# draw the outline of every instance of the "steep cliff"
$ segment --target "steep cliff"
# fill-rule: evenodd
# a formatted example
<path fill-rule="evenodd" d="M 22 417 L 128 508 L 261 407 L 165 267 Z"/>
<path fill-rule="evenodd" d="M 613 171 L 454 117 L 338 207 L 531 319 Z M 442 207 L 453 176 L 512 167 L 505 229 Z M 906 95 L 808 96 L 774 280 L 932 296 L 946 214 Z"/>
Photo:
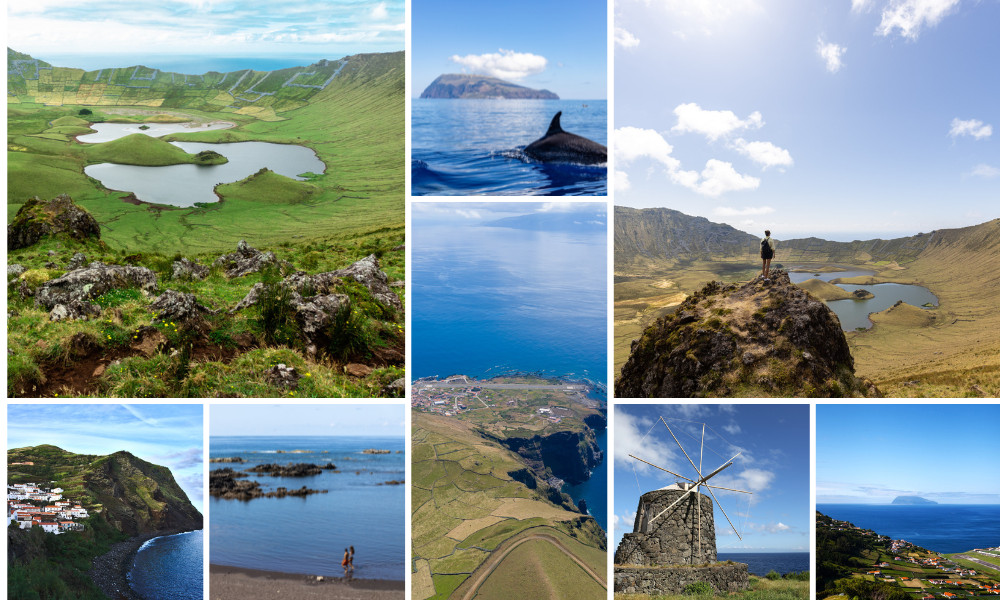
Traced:
<path fill-rule="evenodd" d="M 536 473 L 543 473 L 546 468 L 556 477 L 572 484 L 582 483 L 590 477 L 590 472 L 602 462 L 603 454 L 596 442 L 594 431 L 588 427 L 581 431 L 561 431 L 545 436 L 535 436 L 528 438 L 510 437 L 499 441 L 509 449 L 519 454 Z"/>
<path fill-rule="evenodd" d="M 615 397 L 790 396 L 878 396 L 878 390 L 869 382 L 855 377 L 853 359 L 838 319 L 823 303 L 791 283 L 786 272 L 775 270 L 769 283 L 758 279 L 742 285 L 712 282 L 682 302 L 675 312 L 659 319 L 631 344 L 631 354 L 615 384 Z"/>
<path fill-rule="evenodd" d="M 203 518 L 176 482 L 169 469 L 138 458 L 126 451 L 120 451 L 106 456 L 75 454 L 50 444 L 9 450 L 8 457 L 9 462 L 33 462 L 33 465 L 11 465 L 8 477 L 9 482 L 53 482 L 64 489 L 67 497 L 80 500 L 84 507 L 97 514 L 116 530 L 131 536 L 165 530 L 192 530 L 202 528 Z"/>

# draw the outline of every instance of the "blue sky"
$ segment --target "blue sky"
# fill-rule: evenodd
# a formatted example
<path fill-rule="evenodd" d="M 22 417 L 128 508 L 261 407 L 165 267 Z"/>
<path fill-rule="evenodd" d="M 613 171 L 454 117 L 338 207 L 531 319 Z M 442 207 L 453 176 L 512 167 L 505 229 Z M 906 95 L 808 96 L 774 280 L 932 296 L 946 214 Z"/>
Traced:
<path fill-rule="evenodd" d="M 385 404 L 367 403 L 354 405 L 348 404 L 325 404 L 296 405 L 282 404 L 236 405 L 211 405 L 210 410 L 210 435 L 216 436 L 403 436 L 405 425 L 405 407 L 398 404 Z"/>
<path fill-rule="evenodd" d="M 154 68 L 157 56 L 165 59 L 179 56 L 216 57 L 303 57 L 306 65 L 323 58 L 332 59 L 355 53 L 399 51 L 404 49 L 404 2 L 400 0 L 327 0 L 323 2 L 309 2 L 301 0 L 269 0 L 263 3 L 244 0 L 49 0 L 11 0 L 7 5 L 9 47 L 56 64 L 91 69 L 144 63 Z M 106 64 L 115 54 L 129 59 L 122 65 Z"/>
<path fill-rule="evenodd" d="M 899 495 L 916 495 L 945 504 L 1000 504 L 1000 466 L 991 450 L 997 442 L 997 427 L 1000 422 L 1000 405 L 922 404 L 875 405 L 821 405 L 817 406 L 816 429 L 816 503 L 888 504 Z"/>
<path fill-rule="evenodd" d="M 778 239 L 813 235 L 838 240 L 906 235 L 985 222 L 1000 215 L 1000 85 L 995 58 L 1000 55 L 1000 3 L 996 0 L 662 0 L 617 0 L 615 28 L 615 155 L 616 203 L 636 207 L 663 206 L 726 223 L 755 234 L 768 227 Z"/>
<path fill-rule="evenodd" d="M 809 405 L 616 404 L 614 416 L 614 548 L 624 533 L 632 531 L 639 497 L 643 493 L 674 484 L 677 478 L 647 466 L 629 457 L 630 453 L 659 466 L 696 480 L 693 469 L 659 418 L 664 418 L 693 460 L 698 463 L 703 423 L 707 424 L 703 468 L 710 472 L 742 450 L 742 455 L 728 468 L 711 479 L 718 485 L 754 492 L 752 496 L 715 490 L 720 503 L 744 539 L 740 541 L 716 504 L 715 522 L 718 552 L 808 551 L 811 522 L 810 501 L 809 438 Z"/>
<path fill-rule="evenodd" d="M 451 0 L 415 0 L 412 4 L 412 67 L 411 94 L 416 98 L 438 76 L 445 73 L 466 73 L 496 76 L 526 87 L 551 90 L 563 99 L 603 99 L 607 97 L 607 4 L 605 0 L 550 1 L 512 0 L 501 2 L 455 2 Z"/>
<path fill-rule="evenodd" d="M 167 405 L 145 404 L 124 405 L 120 404 L 70 405 L 48 404 L 9 404 L 7 412 L 7 448 L 52 444 L 72 453 L 105 455 L 124 450 L 146 461 L 168 467 L 178 483 L 198 509 L 202 510 L 203 488 L 203 408 L 201 404 L 175 404 Z"/>

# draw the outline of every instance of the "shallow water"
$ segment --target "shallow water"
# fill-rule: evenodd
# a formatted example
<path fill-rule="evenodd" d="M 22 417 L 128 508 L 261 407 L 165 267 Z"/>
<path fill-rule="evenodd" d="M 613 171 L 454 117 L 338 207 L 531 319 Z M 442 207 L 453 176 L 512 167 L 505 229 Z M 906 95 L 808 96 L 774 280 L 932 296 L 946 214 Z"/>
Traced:
<path fill-rule="evenodd" d="M 405 454 L 395 452 L 405 448 L 405 438 L 363 437 L 246 437 L 212 436 L 210 443 L 211 458 L 239 456 L 248 460 L 244 464 L 212 463 L 210 469 L 230 467 L 238 471 L 266 463 L 292 464 L 296 463 L 335 464 L 341 472 L 324 471 L 321 475 L 298 478 L 284 478 L 258 474 L 249 475 L 268 492 L 278 487 L 297 488 L 304 486 L 330 492 L 303 497 L 261 498 L 245 501 L 211 498 L 210 511 L 211 540 L 210 563 L 248 568 L 302 574 L 342 576 L 341 560 L 344 548 L 353 545 L 356 550 L 354 577 L 361 579 L 403 580 L 404 576 L 405 485 L 384 485 L 385 481 L 405 479 Z M 392 454 L 362 454 L 364 448 L 389 449 Z M 277 453 L 276 450 L 310 450 L 306 453 Z"/>
<path fill-rule="evenodd" d="M 869 314 L 882 311 L 891 307 L 899 300 L 917 307 L 924 308 L 923 304 L 938 305 L 937 297 L 925 287 L 914 285 L 891 283 L 886 283 L 871 285 L 839 284 L 837 286 L 849 292 L 864 288 L 875 296 L 865 300 L 851 299 L 828 301 L 827 305 L 838 316 L 843 330 L 848 331 L 871 328 L 873 324 L 869 318 Z M 809 279 L 819 279 L 828 282 L 833 279 L 875 275 L 871 270 L 848 270 L 828 273 L 803 272 L 789 273 L 790 280 L 794 283 L 800 283 Z"/>
<path fill-rule="evenodd" d="M 141 596 L 150 600 L 201 600 L 203 592 L 203 552 L 204 536 L 202 530 L 155 538 L 145 543 L 137 553 L 128 576 L 130 584 Z"/>
<path fill-rule="evenodd" d="M 209 203 L 219 200 L 214 191 L 215 185 L 238 181 L 266 167 L 274 172 L 298 180 L 304 179 L 298 175 L 309 172 L 322 173 L 326 166 L 311 149 L 301 146 L 260 142 L 244 142 L 221 144 L 190 142 L 171 142 L 190 154 L 210 149 L 225 156 L 230 160 L 227 164 L 206 166 L 189 164 L 151 167 L 103 163 L 86 167 L 84 171 L 89 176 L 99 180 L 106 188 L 134 193 L 137 198 L 145 202 L 183 207 L 194 206 L 196 202 Z"/>
<path fill-rule="evenodd" d="M 554 115 L 562 110 L 561 124 L 564 130 L 607 145 L 607 117 L 606 100 L 463 100 L 413 99 L 412 104 L 411 133 L 412 157 L 412 195 L 607 195 L 607 166 L 589 166 L 566 164 L 541 164 L 525 158 L 520 150 L 545 134 Z"/>
<path fill-rule="evenodd" d="M 233 124 L 226 122 L 217 122 L 198 124 L 191 122 L 185 123 L 96 123 L 89 126 L 96 131 L 90 134 L 79 135 L 76 139 L 81 142 L 90 143 L 101 143 L 110 141 L 136 133 L 141 133 L 153 137 L 159 137 L 174 133 L 188 133 L 232 128 Z M 144 124 L 149 129 L 140 129 Z"/>

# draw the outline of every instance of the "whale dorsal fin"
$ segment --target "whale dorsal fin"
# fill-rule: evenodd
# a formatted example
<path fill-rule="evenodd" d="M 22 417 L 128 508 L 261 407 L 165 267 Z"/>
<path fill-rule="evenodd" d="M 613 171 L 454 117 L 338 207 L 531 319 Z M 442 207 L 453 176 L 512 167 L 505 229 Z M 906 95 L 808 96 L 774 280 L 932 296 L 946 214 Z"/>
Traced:
<path fill-rule="evenodd" d="M 553 118 L 547 131 L 545 135 L 548 136 L 564 132 L 560 124 L 561 111 L 559 110 Z"/>

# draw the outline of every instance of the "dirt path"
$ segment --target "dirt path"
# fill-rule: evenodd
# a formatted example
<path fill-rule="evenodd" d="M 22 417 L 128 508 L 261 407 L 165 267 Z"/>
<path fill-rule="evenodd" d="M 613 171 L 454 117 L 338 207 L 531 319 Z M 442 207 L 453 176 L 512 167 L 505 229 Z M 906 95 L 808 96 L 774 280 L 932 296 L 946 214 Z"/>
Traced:
<path fill-rule="evenodd" d="M 575 555 L 556 538 L 545 534 L 535 533 L 519 539 L 500 551 L 494 551 L 485 562 L 480 565 L 469 578 L 470 588 L 462 597 L 463 600 L 471 600 L 485 581 L 509 554 L 520 545 L 526 542 L 536 540 L 549 542 L 560 550 L 577 564 L 600 585 L 606 589 L 607 585 L 603 578 Z"/>

